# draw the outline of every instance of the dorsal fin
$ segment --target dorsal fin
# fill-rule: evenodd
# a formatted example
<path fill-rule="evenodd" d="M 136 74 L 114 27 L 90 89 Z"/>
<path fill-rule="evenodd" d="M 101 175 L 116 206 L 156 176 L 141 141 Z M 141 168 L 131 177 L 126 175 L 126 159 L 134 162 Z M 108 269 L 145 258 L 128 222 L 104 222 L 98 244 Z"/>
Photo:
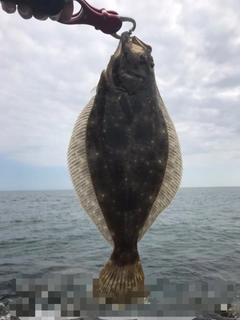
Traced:
<path fill-rule="evenodd" d="M 93 97 L 88 104 L 83 110 L 79 116 L 75 124 L 73 132 L 71 137 L 69 146 L 68 151 L 68 166 L 73 185 L 76 193 L 79 199 L 81 205 L 83 209 L 89 216 L 98 229 L 106 240 L 113 246 L 113 241 L 104 218 L 97 199 L 93 186 L 88 166 L 86 152 L 86 131 L 88 119 L 94 102 L 95 97 Z"/>

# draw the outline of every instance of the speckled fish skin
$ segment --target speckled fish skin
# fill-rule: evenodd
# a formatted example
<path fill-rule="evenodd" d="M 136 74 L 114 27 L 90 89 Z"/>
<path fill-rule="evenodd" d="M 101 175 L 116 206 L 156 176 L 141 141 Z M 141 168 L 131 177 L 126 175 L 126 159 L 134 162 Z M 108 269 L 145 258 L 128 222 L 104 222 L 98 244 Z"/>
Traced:
<path fill-rule="evenodd" d="M 107 74 L 103 73 L 100 80 L 94 104 L 89 117 L 86 135 L 88 165 L 96 194 L 106 222 L 113 238 L 115 249 L 111 259 L 120 264 L 132 264 L 138 259 L 137 246 L 138 235 L 148 216 L 161 185 L 165 171 L 168 154 L 168 135 L 165 120 L 158 105 L 153 69 L 153 61 L 150 48 L 137 44 L 138 53 L 131 51 L 135 39 L 132 39 L 133 43 L 123 39 L 121 50 L 125 52 L 112 60 L 107 68 Z"/>
<path fill-rule="evenodd" d="M 154 63 L 151 54 L 152 49 L 136 37 L 130 37 L 127 33 L 123 33 L 117 49 L 111 58 L 106 70 L 102 72 L 95 96 L 82 112 L 77 121 L 70 142 L 68 156 L 70 174 L 77 194 L 84 209 L 89 215 L 107 241 L 113 245 L 114 249 L 109 261 L 100 274 L 100 278 L 105 283 L 101 287 L 106 293 L 124 293 L 132 288 L 144 277 L 137 248 L 137 244 L 156 218 L 172 201 L 181 182 L 182 164 L 180 146 L 174 126 L 168 114 L 160 95 L 156 84 L 154 72 Z M 123 277 L 131 279 L 119 287 L 116 283 L 125 281 Z"/>

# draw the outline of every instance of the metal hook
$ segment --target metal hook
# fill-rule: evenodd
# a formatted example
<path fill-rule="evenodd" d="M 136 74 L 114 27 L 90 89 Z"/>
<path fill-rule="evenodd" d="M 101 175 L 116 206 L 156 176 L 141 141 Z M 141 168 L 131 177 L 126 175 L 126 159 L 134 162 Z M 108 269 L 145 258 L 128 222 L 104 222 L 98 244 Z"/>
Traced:
<path fill-rule="evenodd" d="M 130 22 L 134 25 L 133 26 L 128 32 L 130 36 L 132 33 L 136 28 L 136 21 L 132 18 L 128 17 L 124 17 L 120 16 L 121 21 L 124 22 Z M 121 36 L 116 33 L 114 33 L 110 35 L 117 39 L 121 39 Z"/>
<path fill-rule="evenodd" d="M 72 25 L 79 24 L 84 24 L 94 26 L 96 30 L 100 30 L 104 33 L 109 34 L 115 33 L 115 32 L 119 31 L 122 25 L 122 22 L 118 13 L 112 10 L 107 10 L 103 8 L 99 9 L 95 8 L 89 4 L 88 4 L 86 0 L 75 0 L 80 4 L 81 8 L 80 11 L 75 14 L 73 14 L 72 18 L 67 22 L 57 21 L 64 24 Z"/>
<path fill-rule="evenodd" d="M 96 30 L 101 30 L 103 33 L 110 34 L 117 39 L 121 39 L 121 36 L 117 34 L 121 27 L 123 22 L 131 22 L 134 26 L 128 31 L 129 35 L 134 31 L 136 27 L 136 23 L 134 19 L 127 17 L 119 16 L 118 13 L 112 10 L 100 9 L 95 8 L 89 4 L 88 4 L 86 0 L 75 0 L 80 4 L 81 8 L 80 11 L 73 15 L 70 21 L 66 22 L 58 21 L 58 22 L 71 25 L 78 24 L 85 24 L 94 26 Z"/>

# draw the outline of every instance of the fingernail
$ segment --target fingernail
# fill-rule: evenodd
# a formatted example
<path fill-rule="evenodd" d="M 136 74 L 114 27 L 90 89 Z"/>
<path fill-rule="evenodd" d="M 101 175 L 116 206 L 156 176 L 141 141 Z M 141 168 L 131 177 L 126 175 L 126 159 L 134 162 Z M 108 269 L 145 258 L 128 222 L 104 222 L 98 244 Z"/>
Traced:
<path fill-rule="evenodd" d="M 38 20 L 44 21 L 48 19 L 48 16 L 43 16 L 45 17 L 42 17 Z"/>
<path fill-rule="evenodd" d="M 60 15 L 59 13 L 58 15 L 52 16 L 50 16 L 50 19 L 54 21 L 58 20 Z"/>
<path fill-rule="evenodd" d="M 30 12 L 27 8 L 25 9 L 21 8 L 20 10 L 19 8 L 19 12 L 22 14 L 20 15 L 27 16 L 31 13 Z"/>
<path fill-rule="evenodd" d="M 8 4 L 7 6 L 8 10 L 13 11 L 11 10 L 15 10 L 15 5 L 13 4 Z"/>
<path fill-rule="evenodd" d="M 8 7 L 7 12 L 10 13 L 14 13 L 16 10 L 16 8 L 14 7 Z"/>
<path fill-rule="evenodd" d="M 2 9 L 8 13 L 14 13 L 16 9 L 16 5 L 15 4 L 10 2 L 11 3 L 5 3 L 1 2 L 2 8 Z"/>

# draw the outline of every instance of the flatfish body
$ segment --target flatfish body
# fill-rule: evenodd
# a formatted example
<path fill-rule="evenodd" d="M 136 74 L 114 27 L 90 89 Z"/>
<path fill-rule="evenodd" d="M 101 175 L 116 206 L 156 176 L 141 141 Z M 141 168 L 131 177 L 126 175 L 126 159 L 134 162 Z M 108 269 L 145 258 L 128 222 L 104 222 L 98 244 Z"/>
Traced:
<path fill-rule="evenodd" d="M 102 72 L 97 88 L 96 94 L 82 112 L 75 125 L 70 142 L 68 153 L 68 159 L 69 169 L 73 184 L 82 206 L 105 238 L 114 248 L 111 257 L 99 275 L 100 291 L 112 295 L 125 294 L 132 291 L 138 284 L 143 282 L 144 276 L 137 248 L 137 244 L 158 216 L 172 201 L 180 185 L 182 170 L 182 163 L 180 147 L 175 129 L 160 95 L 156 84 L 154 72 L 154 63 L 151 54 L 152 49 L 136 37 L 130 37 L 128 33 L 123 33 L 116 51 L 111 58 L 106 70 Z"/>

